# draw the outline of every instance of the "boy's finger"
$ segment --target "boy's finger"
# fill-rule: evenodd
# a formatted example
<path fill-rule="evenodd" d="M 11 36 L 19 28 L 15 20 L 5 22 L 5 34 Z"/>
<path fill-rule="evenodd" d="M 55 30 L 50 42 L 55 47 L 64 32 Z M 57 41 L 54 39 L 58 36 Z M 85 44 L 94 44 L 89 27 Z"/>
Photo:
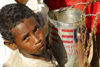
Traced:
<path fill-rule="evenodd" d="M 90 32 L 89 34 L 90 38 L 92 35 Z"/>
<path fill-rule="evenodd" d="M 81 40 L 81 34 L 79 33 L 77 33 L 77 40 L 78 38 L 77 47 L 77 51 L 79 64 L 78 63 L 79 67 L 83 66 L 82 65 L 84 60 L 84 53 Z"/>
<path fill-rule="evenodd" d="M 77 33 L 77 37 L 79 43 L 80 40 L 80 33 Z"/>
<path fill-rule="evenodd" d="M 78 53 L 82 53 L 83 51 L 82 42 L 81 41 L 81 37 L 80 33 L 77 33 L 77 40 L 78 38 L 77 47 L 77 51 Z"/>

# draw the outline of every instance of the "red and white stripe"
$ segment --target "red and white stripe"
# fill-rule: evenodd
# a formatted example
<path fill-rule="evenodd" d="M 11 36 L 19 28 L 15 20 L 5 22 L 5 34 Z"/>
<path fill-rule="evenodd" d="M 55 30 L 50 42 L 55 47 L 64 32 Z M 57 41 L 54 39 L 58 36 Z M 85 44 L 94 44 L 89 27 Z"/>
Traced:
<path fill-rule="evenodd" d="M 53 40 L 53 41 L 58 42 L 60 37 L 61 38 L 62 43 L 65 43 L 66 44 L 67 43 L 67 44 L 71 44 L 74 43 L 74 35 L 73 32 L 75 31 L 73 29 L 60 29 L 60 28 L 56 28 L 50 25 L 48 26 L 50 27 L 50 39 Z M 60 32 L 59 32 L 60 31 Z M 59 33 L 59 34 L 58 34 Z"/>

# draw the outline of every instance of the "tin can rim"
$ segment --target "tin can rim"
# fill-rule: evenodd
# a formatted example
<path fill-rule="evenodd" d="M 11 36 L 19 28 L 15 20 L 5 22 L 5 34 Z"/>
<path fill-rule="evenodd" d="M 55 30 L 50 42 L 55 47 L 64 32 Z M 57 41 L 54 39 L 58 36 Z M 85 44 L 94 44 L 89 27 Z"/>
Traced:
<path fill-rule="evenodd" d="M 52 19 L 48 16 L 47 15 L 49 22 L 50 20 L 50 24 L 51 23 L 57 27 L 64 26 L 64 27 L 67 26 L 71 25 L 69 26 L 75 25 L 79 25 L 81 21 L 81 19 L 77 21 L 74 23 L 64 23 L 60 21 L 57 20 L 57 21 L 53 19 Z"/>

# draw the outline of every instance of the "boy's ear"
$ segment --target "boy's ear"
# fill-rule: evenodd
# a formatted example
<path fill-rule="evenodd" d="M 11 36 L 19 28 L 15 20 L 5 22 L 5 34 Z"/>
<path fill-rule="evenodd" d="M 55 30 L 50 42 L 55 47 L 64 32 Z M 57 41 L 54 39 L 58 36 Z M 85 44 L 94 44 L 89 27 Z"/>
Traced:
<path fill-rule="evenodd" d="M 15 43 L 11 43 L 10 41 L 6 40 L 5 39 L 4 44 L 10 48 L 10 49 L 14 50 L 18 49 Z"/>

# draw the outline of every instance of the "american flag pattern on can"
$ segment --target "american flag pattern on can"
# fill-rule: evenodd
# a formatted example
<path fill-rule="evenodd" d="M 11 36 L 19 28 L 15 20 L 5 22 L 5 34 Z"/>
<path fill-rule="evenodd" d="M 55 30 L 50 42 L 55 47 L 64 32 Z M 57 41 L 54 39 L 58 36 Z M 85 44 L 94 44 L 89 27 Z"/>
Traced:
<path fill-rule="evenodd" d="M 50 29 L 50 39 L 56 42 L 60 41 L 59 40 L 60 37 L 62 42 L 63 43 L 72 44 L 77 42 L 77 38 L 76 31 L 78 30 L 74 29 L 63 29 L 57 28 L 53 26 L 49 25 Z"/>
<path fill-rule="evenodd" d="M 66 51 L 67 55 L 69 61 L 70 59 L 73 59 L 78 55 L 76 55 L 76 42 L 77 42 L 77 36 L 76 36 L 77 29 L 70 29 L 70 28 L 67 29 L 67 28 L 58 28 L 51 25 L 49 25 L 49 28 L 50 28 L 50 35 L 49 38 L 50 38 L 50 41 L 51 43 L 49 43 L 55 45 L 55 46 L 57 45 L 58 46 L 60 47 L 60 45 L 62 45 L 63 44 Z M 60 52 L 60 49 L 59 52 Z M 61 42 L 60 41 L 61 41 Z M 57 44 L 58 44 L 58 45 Z M 59 53 L 60 54 L 60 53 Z"/>

